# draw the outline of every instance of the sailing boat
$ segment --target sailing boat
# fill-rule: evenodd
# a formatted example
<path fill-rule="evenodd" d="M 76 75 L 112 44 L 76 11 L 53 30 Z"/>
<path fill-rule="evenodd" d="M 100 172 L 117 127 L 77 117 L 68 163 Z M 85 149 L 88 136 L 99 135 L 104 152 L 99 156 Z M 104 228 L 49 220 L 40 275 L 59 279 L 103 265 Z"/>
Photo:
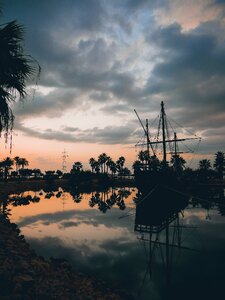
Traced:
<path fill-rule="evenodd" d="M 178 138 L 175 131 L 172 139 L 168 127 L 168 122 L 167 117 L 164 106 L 164 102 L 162 100 L 161 105 L 160 117 L 158 126 L 157 139 L 154 141 L 151 140 L 151 136 L 149 130 L 148 119 L 146 119 L 146 126 L 144 126 L 136 110 L 134 110 L 143 129 L 145 134 L 146 142 L 140 145 L 146 145 L 145 158 L 145 163 L 141 164 L 136 168 L 134 168 L 134 173 L 135 177 L 136 185 L 141 192 L 145 194 L 150 192 L 152 189 L 158 185 L 164 185 L 172 187 L 179 187 L 185 184 L 182 177 L 182 170 L 179 163 L 182 159 L 179 154 L 183 152 L 179 152 L 178 143 L 183 142 L 189 140 L 199 140 L 200 143 L 201 138 L 198 137 Z M 157 145 L 162 145 L 162 155 L 163 153 L 162 161 L 160 161 L 156 154 L 156 149 Z M 169 153 L 175 162 L 173 168 L 169 167 L 167 159 Z M 168 154 L 168 150 L 171 150 Z"/>

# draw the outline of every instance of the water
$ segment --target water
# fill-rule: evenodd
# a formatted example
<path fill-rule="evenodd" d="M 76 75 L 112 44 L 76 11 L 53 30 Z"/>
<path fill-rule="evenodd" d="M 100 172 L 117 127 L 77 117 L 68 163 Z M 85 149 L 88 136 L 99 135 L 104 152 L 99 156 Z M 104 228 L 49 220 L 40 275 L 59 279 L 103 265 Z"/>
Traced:
<path fill-rule="evenodd" d="M 11 210 L 10 220 L 18 225 L 26 239 L 38 254 L 47 258 L 54 257 L 67 259 L 72 265 L 77 270 L 103 280 L 111 286 L 119 286 L 131 293 L 136 299 L 218 299 L 223 291 L 223 285 L 225 278 L 225 226 L 224 209 L 225 201 L 222 197 L 223 204 L 218 205 L 212 202 L 204 201 L 200 203 L 194 199 L 181 211 L 175 209 L 170 215 L 170 219 L 161 223 L 159 208 L 151 210 L 151 214 L 147 213 L 146 221 L 136 213 L 136 206 L 133 199 L 137 197 L 137 190 L 132 188 L 120 188 L 97 194 L 95 192 L 91 193 L 63 192 L 61 189 L 51 195 L 42 191 L 36 192 L 29 191 L 22 194 L 25 205 L 14 205 L 19 201 L 15 196 L 7 207 Z M 157 226 L 150 221 L 156 216 L 156 223 L 160 219 L 161 225 Z M 138 223 L 144 222 L 145 226 L 140 227 Z M 151 230 L 152 234 L 144 232 Z"/>

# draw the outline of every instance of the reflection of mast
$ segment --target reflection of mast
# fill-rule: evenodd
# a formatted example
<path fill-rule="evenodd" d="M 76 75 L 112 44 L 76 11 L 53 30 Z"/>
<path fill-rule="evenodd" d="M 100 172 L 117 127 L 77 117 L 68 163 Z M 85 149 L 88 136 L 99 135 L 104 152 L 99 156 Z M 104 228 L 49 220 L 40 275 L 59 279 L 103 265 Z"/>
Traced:
<path fill-rule="evenodd" d="M 171 279 L 172 265 L 174 261 L 174 254 L 175 249 L 193 250 L 192 248 L 181 246 L 181 235 L 183 226 L 180 222 L 180 214 L 187 205 L 188 203 L 188 198 L 170 191 L 161 187 L 146 198 L 140 199 L 136 206 L 135 225 L 134 230 L 139 233 L 137 237 L 144 245 L 147 261 L 147 267 L 145 273 L 139 292 L 139 297 L 142 292 L 148 274 L 151 280 L 152 279 L 154 264 L 157 262 L 161 262 L 164 270 L 165 270 L 165 282 L 168 289 Z M 170 198 L 170 204 L 164 199 L 166 198 Z"/>
<path fill-rule="evenodd" d="M 67 173 L 67 161 L 68 155 L 65 149 L 64 150 L 62 153 L 62 171 L 63 173 Z"/>
<path fill-rule="evenodd" d="M 183 248 L 181 245 L 181 233 L 179 221 L 180 215 L 179 217 L 179 212 L 175 212 L 173 216 L 164 220 L 161 224 L 144 226 L 138 226 L 138 224 L 135 224 L 135 231 L 140 232 L 137 238 L 144 243 L 144 247 L 148 246 L 148 259 L 146 273 L 145 278 L 148 272 L 151 279 L 152 277 L 152 270 L 154 265 L 154 261 L 157 254 L 160 254 L 165 270 L 166 276 L 166 283 L 169 284 L 171 275 L 171 270 L 173 254 L 173 248 Z"/>

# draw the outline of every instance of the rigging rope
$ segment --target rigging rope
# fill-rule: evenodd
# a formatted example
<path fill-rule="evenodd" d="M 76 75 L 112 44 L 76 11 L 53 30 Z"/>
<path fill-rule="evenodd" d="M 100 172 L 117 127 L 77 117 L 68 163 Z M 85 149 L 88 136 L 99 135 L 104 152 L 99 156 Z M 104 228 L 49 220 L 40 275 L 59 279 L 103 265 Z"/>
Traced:
<path fill-rule="evenodd" d="M 190 131 L 185 128 L 180 124 L 176 121 L 170 117 L 171 120 L 176 124 L 187 132 L 192 135 L 194 135 L 194 136 L 199 138 L 196 134 Z"/>
<path fill-rule="evenodd" d="M 201 140 L 200 138 L 198 142 L 198 143 L 195 149 L 194 148 L 194 152 L 198 152 L 200 146 Z M 192 157 L 189 163 L 188 164 L 189 168 L 193 162 L 194 158 L 194 155 L 192 155 Z"/>

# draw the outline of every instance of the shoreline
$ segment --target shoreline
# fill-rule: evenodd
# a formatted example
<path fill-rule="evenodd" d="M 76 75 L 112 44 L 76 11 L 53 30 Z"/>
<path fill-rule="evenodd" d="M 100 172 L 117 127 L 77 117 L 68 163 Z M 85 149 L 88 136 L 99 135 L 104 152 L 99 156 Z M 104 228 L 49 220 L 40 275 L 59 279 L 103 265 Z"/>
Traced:
<path fill-rule="evenodd" d="M 9 196 L 7 195 L 21 193 L 28 190 L 32 190 L 37 191 L 45 188 L 48 187 L 46 180 L 40 179 L 38 180 L 27 180 L 15 181 L 1 182 L 0 185 L 0 197 Z M 58 180 L 54 180 L 54 182 L 53 187 L 56 188 L 68 186 L 68 180 L 66 179 L 56 179 Z"/>
<path fill-rule="evenodd" d="M 53 190 L 60 187 L 68 189 L 72 186 L 78 187 L 72 183 L 71 183 L 69 179 L 55 179 L 52 181 L 48 182 L 47 180 L 43 179 L 38 179 L 36 180 L 19 180 L 4 182 L 0 182 L 0 197 L 6 197 L 11 194 L 16 194 L 21 193 L 25 191 L 31 190 L 36 191 L 43 189 L 49 189 L 50 186 Z M 80 192 L 85 192 L 85 189 L 90 190 L 94 189 L 99 190 L 100 187 L 103 186 L 103 190 L 111 187 L 112 186 L 128 186 L 132 187 L 135 186 L 134 181 L 128 180 L 121 180 L 123 179 L 116 181 L 110 181 L 108 185 L 103 185 L 101 183 L 95 182 L 87 182 L 89 183 L 84 182 L 79 183 L 79 186 Z"/>
<path fill-rule="evenodd" d="M 53 299 L 90 300 L 94 299 L 103 300 L 131 300 L 134 298 L 118 287 L 109 287 L 110 283 L 108 284 L 72 269 L 72 267 L 66 260 L 51 258 L 49 261 L 38 255 L 31 249 L 29 244 L 21 234 L 18 226 L 7 219 L 0 213 L 0 299 L 5 300 L 19 299 L 24 300 L 28 299 L 43 300 Z M 30 181 L 25 181 L 0 183 L 0 200 L 8 199 L 8 194 L 21 193 L 28 190 L 32 190 L 36 191 L 47 188 L 48 186 L 45 180 L 34 180 Z M 53 188 L 64 187 L 68 187 L 69 181 L 65 179 L 59 179 L 54 181 Z"/>
<path fill-rule="evenodd" d="M 30 247 L 16 224 L 12 223 L 1 215 L 0 216 L 0 299 L 4 300 L 19 299 L 67 299 L 90 300 L 94 299 L 111 300 L 132 300 L 133 298 L 120 289 L 111 287 L 101 281 L 83 274 L 74 271 L 66 260 L 52 258 L 48 261 L 42 257 L 37 255 Z"/>

